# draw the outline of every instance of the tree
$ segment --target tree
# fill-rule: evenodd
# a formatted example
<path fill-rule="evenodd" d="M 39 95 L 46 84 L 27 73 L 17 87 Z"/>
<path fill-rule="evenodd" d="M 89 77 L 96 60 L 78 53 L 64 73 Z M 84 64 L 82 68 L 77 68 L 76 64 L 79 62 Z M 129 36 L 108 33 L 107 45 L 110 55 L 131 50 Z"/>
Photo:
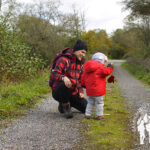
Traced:
<path fill-rule="evenodd" d="M 66 14 L 62 14 L 64 13 L 58 11 L 58 5 L 57 1 L 56 1 L 50 0 L 52 1 L 47 1 L 43 3 L 41 2 L 40 2 L 35 5 L 27 6 L 22 15 L 19 16 L 18 22 L 17 26 L 19 27 L 21 31 L 24 31 L 25 37 L 25 42 L 30 45 L 33 46 L 35 52 L 42 55 L 43 57 L 44 58 L 48 60 L 49 65 L 51 61 L 56 53 L 65 47 L 66 45 L 72 47 L 76 40 L 81 37 L 81 32 L 83 28 L 83 25 L 84 19 L 82 14 L 82 19 L 79 15 L 78 11 L 74 8 L 73 9 L 73 13 Z"/>
<path fill-rule="evenodd" d="M 92 53 L 100 52 L 105 53 L 107 56 L 112 45 L 112 41 L 111 40 L 108 36 L 105 30 L 102 30 L 98 29 L 96 30 L 91 30 L 87 32 L 83 32 L 81 37 L 85 40 L 88 46 L 89 51 L 88 49 L 90 55 L 94 54 Z"/>
<path fill-rule="evenodd" d="M 112 39 L 112 44 L 113 42 L 111 50 L 109 52 L 109 56 L 110 54 L 111 58 L 118 59 L 120 59 L 124 57 L 127 52 L 128 47 L 126 31 L 121 29 L 117 29 L 116 32 L 115 30 L 111 37 Z"/>
<path fill-rule="evenodd" d="M 77 39 L 81 38 L 81 32 L 84 31 L 85 31 L 85 16 L 83 11 L 82 13 L 77 10 L 75 6 L 72 6 L 72 13 L 65 14 L 61 14 L 59 17 L 58 23 L 59 21 L 59 26 L 61 29 L 62 33 L 65 33 L 68 38 L 67 46 L 73 46 L 73 45 Z"/>
<path fill-rule="evenodd" d="M 143 40 L 144 46 L 142 49 L 144 49 L 148 52 L 144 54 L 148 55 L 146 54 L 150 55 L 150 8 L 150 1 L 148 0 L 123 0 L 123 4 L 125 5 L 125 9 L 127 9 L 131 11 L 131 13 L 128 17 L 128 22 L 127 20 L 126 24 L 128 28 L 129 29 L 133 29 L 138 30 L 137 35 L 142 42 Z"/>
<path fill-rule="evenodd" d="M 12 28 L 15 27 L 15 23 L 20 12 L 21 11 L 20 4 L 13 0 L 3 0 L 3 1 L 1 0 L 1 2 L 3 2 L 1 6 L 1 15 L 2 17 L 0 18 L 2 22 L 4 22 L 10 25 L 11 25 Z"/>
<path fill-rule="evenodd" d="M 33 5 L 29 4 L 25 5 L 26 4 L 20 4 L 15 1 L 11 0 L 3 0 L 9 2 L 7 6 L 9 6 L 3 12 L 3 22 L 6 22 L 10 24 L 12 28 L 12 30 L 16 28 L 18 33 L 18 34 L 24 32 L 24 42 L 30 46 L 32 47 L 32 52 L 34 53 L 41 54 L 44 59 L 48 60 L 49 65 L 51 61 L 56 53 L 61 50 L 66 46 L 73 46 L 74 43 L 76 39 L 80 38 L 81 34 L 82 29 L 83 31 L 84 25 L 84 14 L 80 15 L 78 11 L 77 11 L 74 6 L 72 13 L 66 14 L 62 12 L 60 12 L 59 8 L 60 4 L 59 0 L 46 0 L 44 1 L 40 0 L 34 3 Z"/>
<path fill-rule="evenodd" d="M 44 59 L 48 60 L 48 64 L 50 63 L 57 51 L 60 51 L 64 45 L 64 41 L 65 43 L 64 37 L 57 32 L 57 27 L 54 26 L 49 23 L 49 22 L 37 17 L 33 16 L 22 15 L 19 17 L 18 26 L 22 32 L 23 30 L 25 37 L 25 42 L 29 45 L 33 47 L 33 51 L 31 51 L 41 55 Z"/>
<path fill-rule="evenodd" d="M 139 15 L 148 16 L 150 15 L 150 1 L 148 0 L 123 0 L 123 4 L 125 5 L 125 9 L 130 9 L 132 14 L 132 15 L 137 16 Z"/>
<path fill-rule="evenodd" d="M 94 30 L 90 30 L 87 32 L 82 32 L 82 38 L 85 42 L 86 41 L 88 48 L 88 52 L 89 54 L 93 54 L 95 51 L 94 47 L 96 44 L 96 40 L 95 36 L 96 34 Z"/>
<path fill-rule="evenodd" d="M 109 54 L 109 51 L 112 45 L 112 41 L 111 40 L 108 36 L 105 30 L 96 30 L 96 34 L 98 49 L 96 50 L 104 53 L 107 55 Z"/>
<path fill-rule="evenodd" d="M 45 62 L 35 54 L 31 53 L 31 47 L 30 47 L 23 42 L 22 38 L 15 30 L 11 30 L 11 27 L 8 25 L 2 22 L 0 22 L 0 70 L 1 78 L 0 80 L 2 80 L 5 75 L 5 79 L 6 78 L 8 77 L 15 80 L 22 79 L 23 79 L 31 75 L 35 74 L 44 66 Z"/>

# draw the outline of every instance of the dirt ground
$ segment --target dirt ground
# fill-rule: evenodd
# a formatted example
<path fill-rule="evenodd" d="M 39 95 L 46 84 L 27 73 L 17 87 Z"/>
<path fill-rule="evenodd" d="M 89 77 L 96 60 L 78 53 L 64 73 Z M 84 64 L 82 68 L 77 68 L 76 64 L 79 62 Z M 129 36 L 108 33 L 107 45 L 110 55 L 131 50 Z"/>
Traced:
<path fill-rule="evenodd" d="M 5 129 L 0 130 L 0 150 L 76 150 L 77 145 L 82 140 L 83 142 L 84 137 L 80 133 L 81 124 L 80 121 L 84 118 L 84 114 L 79 113 L 76 109 L 73 110 L 74 115 L 74 119 L 65 119 L 62 115 L 58 113 L 57 106 L 58 108 L 58 103 L 52 99 L 51 95 L 49 95 L 48 98 L 43 100 L 43 103 L 38 105 L 38 108 L 29 110 L 29 112 L 24 116 L 16 120 Z M 133 118 L 132 122 L 132 128 L 134 133 L 138 132 L 137 131 L 137 124 L 138 118 L 146 113 L 149 114 L 150 90 L 143 85 L 120 67 L 119 62 L 115 62 L 115 74 L 118 84 L 121 89 L 122 94 L 125 98 L 125 102 L 129 107 Z M 146 150 L 150 149 L 148 138 L 149 136 L 147 132 L 144 142 L 146 142 L 142 145 L 139 144 L 135 145 L 135 150 Z M 139 138 L 137 135 L 137 141 Z"/>

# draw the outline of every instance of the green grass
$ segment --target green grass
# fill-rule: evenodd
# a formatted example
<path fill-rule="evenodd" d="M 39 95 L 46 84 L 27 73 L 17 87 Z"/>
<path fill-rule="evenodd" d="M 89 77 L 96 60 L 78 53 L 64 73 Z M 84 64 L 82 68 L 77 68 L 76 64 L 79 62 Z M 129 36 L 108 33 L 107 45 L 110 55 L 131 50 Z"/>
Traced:
<path fill-rule="evenodd" d="M 48 75 L 49 75 L 48 71 L 46 71 L 44 72 L 39 74 L 33 77 L 32 78 L 32 79 L 20 82 L 14 83 L 13 83 L 6 81 L 1 83 L 0 86 L 0 120 L 7 119 L 5 118 L 10 118 L 18 116 L 26 112 L 27 108 L 35 106 L 33 105 L 38 102 L 40 98 L 44 97 L 46 94 L 46 93 L 50 92 L 50 89 L 48 85 Z"/>
<path fill-rule="evenodd" d="M 145 84 L 149 86 L 150 86 L 150 69 L 147 69 L 140 65 L 135 64 L 123 63 L 121 66 L 133 75 L 138 79 L 140 80 Z"/>
<path fill-rule="evenodd" d="M 84 119 L 83 122 L 87 127 L 83 132 L 88 139 L 87 142 L 87 148 L 82 149 L 89 150 L 127 150 L 131 149 L 132 146 L 134 141 L 133 140 L 134 138 L 131 131 L 129 127 L 129 119 L 130 113 L 129 115 L 128 111 L 123 102 L 123 98 L 120 95 L 120 91 L 116 85 L 117 84 L 111 84 L 107 89 L 107 94 L 105 95 L 104 106 L 104 114 L 108 115 L 104 115 L 104 119 L 102 120 L 96 120 L 96 116 L 93 110 L 93 115 L 91 119 L 87 120 L 88 119 Z"/>

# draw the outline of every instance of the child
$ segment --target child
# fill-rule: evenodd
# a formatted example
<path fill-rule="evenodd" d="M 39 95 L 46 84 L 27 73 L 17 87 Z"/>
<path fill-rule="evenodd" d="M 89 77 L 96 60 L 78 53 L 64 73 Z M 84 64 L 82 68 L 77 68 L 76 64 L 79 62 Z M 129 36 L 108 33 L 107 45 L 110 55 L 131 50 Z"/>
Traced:
<path fill-rule="evenodd" d="M 96 102 L 96 111 L 97 119 L 99 120 L 104 118 L 103 116 L 104 96 L 106 92 L 106 76 L 110 75 L 113 71 L 113 69 L 112 64 L 108 64 L 108 65 L 106 68 L 104 64 L 107 62 L 107 55 L 106 57 L 103 53 L 97 52 L 92 56 L 92 60 L 87 61 L 84 66 L 84 72 L 82 76 L 81 81 L 82 85 L 86 88 L 86 93 L 88 97 L 88 103 L 86 108 L 85 117 L 85 118 L 89 119 L 91 116 L 93 107 Z"/>

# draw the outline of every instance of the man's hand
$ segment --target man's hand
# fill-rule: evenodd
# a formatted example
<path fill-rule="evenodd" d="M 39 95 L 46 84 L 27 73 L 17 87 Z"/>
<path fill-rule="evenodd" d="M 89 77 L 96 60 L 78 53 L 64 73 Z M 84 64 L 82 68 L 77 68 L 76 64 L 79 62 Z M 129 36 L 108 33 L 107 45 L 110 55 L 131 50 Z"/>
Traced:
<path fill-rule="evenodd" d="M 84 98 L 84 93 L 79 93 L 80 98 Z"/>
<path fill-rule="evenodd" d="M 72 84 L 69 78 L 65 76 L 64 78 L 64 82 L 66 86 L 66 87 L 70 88 L 72 85 Z"/>

